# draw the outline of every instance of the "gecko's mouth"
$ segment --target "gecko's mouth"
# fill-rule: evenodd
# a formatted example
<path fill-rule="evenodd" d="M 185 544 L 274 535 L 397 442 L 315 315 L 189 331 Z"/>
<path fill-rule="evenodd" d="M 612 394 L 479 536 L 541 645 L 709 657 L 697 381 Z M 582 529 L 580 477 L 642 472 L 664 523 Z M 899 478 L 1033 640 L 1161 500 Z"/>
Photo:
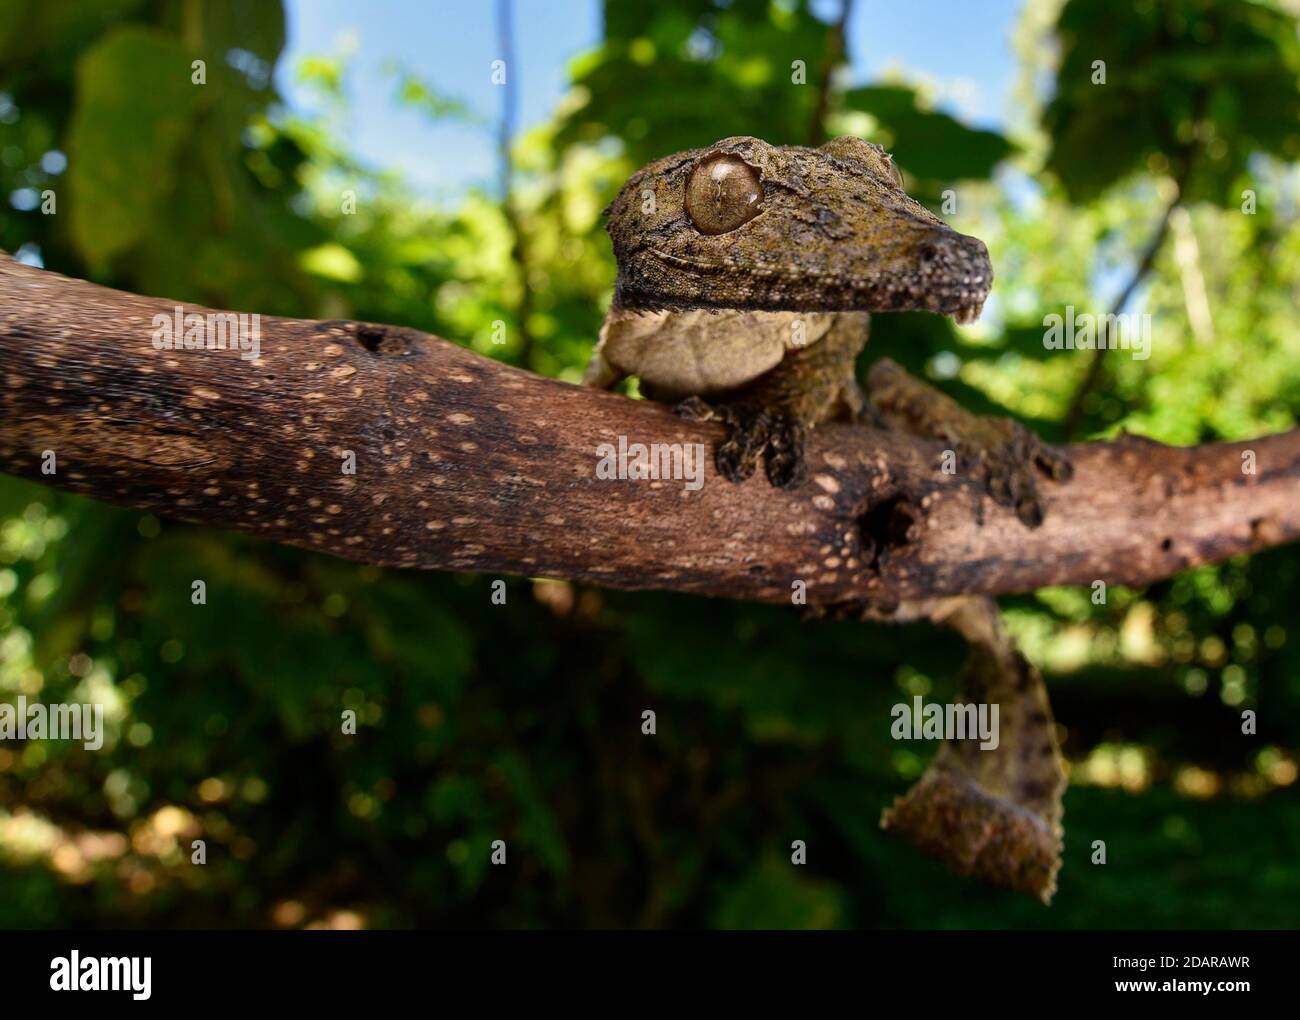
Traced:
<path fill-rule="evenodd" d="M 967 324 L 972 323 L 978 319 L 982 311 L 984 300 L 980 299 L 963 305 L 956 309 L 945 313 L 959 324 Z"/>
<path fill-rule="evenodd" d="M 868 311 L 923 311 L 947 316 L 959 324 L 970 324 L 979 318 L 989 293 L 987 279 L 974 278 L 969 285 L 942 290 L 931 281 L 908 281 L 902 285 L 894 285 L 876 291 L 869 297 L 854 303 Z"/>
<path fill-rule="evenodd" d="M 986 263 L 985 271 L 959 275 L 934 275 L 921 271 L 870 289 L 856 298 L 856 303 L 868 311 L 922 311 L 948 316 L 959 324 L 968 324 L 978 320 L 991 289 L 992 274 Z"/>

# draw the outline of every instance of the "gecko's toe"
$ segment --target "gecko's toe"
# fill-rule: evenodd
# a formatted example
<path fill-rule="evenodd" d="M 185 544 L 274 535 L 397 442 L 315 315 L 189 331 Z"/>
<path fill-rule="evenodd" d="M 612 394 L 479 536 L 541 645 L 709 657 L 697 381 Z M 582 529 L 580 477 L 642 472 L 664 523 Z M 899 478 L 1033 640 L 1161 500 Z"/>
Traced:
<path fill-rule="evenodd" d="M 728 437 L 719 445 L 715 458 L 715 463 L 720 474 L 728 480 L 737 483 L 745 481 L 754 474 L 769 439 L 771 420 L 765 410 L 752 413 L 728 415 Z"/>
<path fill-rule="evenodd" d="M 752 452 L 742 443 L 732 440 L 721 445 L 716 453 L 715 462 L 719 474 L 728 481 L 735 483 L 741 483 L 752 477 L 756 470 L 758 457 L 756 452 Z"/>
<path fill-rule="evenodd" d="M 1020 521 L 1029 528 L 1039 527 L 1044 516 L 1032 463 L 1021 460 L 1016 451 L 1012 451 L 1006 456 L 998 456 L 1005 451 L 996 450 L 984 456 L 988 473 L 987 490 L 995 502 L 1013 509 Z"/>
<path fill-rule="evenodd" d="M 691 396 L 682 400 L 673 406 L 673 410 L 676 415 L 686 420 L 693 421 L 710 421 L 718 417 L 717 410 L 698 396 Z"/>
<path fill-rule="evenodd" d="M 798 417 L 773 413 L 765 408 L 733 403 L 709 403 L 695 395 L 674 405 L 674 412 L 687 420 L 719 422 L 726 428 L 726 436 L 715 451 L 715 464 L 720 476 L 733 483 L 744 482 L 755 474 L 761 459 L 770 484 L 778 488 L 785 488 L 798 484 L 805 476 L 804 453 L 806 426 Z"/>
<path fill-rule="evenodd" d="M 963 464 L 982 467 L 987 492 L 996 503 L 1011 508 L 1026 527 L 1036 528 L 1044 521 L 1044 509 L 1038 486 L 1040 474 L 1057 481 L 1067 481 L 1072 475 L 1072 467 L 1063 454 L 1042 442 L 1031 432 L 1013 420 L 983 418 L 977 433 L 958 445 L 958 457 Z"/>
<path fill-rule="evenodd" d="M 710 404 L 698 396 L 689 396 L 673 406 L 674 413 L 687 421 L 719 421 L 728 433 L 715 452 L 715 465 L 720 475 L 730 482 L 737 483 L 745 481 L 754 474 L 767 436 L 765 417 L 759 421 L 759 416 L 742 414 L 727 404 Z"/>
<path fill-rule="evenodd" d="M 805 426 L 797 418 L 779 416 L 772 419 L 764 457 L 766 474 L 771 484 L 778 488 L 788 488 L 801 482 L 805 475 L 804 449 L 806 432 Z"/>
<path fill-rule="evenodd" d="M 1061 451 L 1049 445 L 1035 441 L 1034 459 L 1038 467 L 1054 480 L 1062 482 L 1069 481 L 1073 476 L 1073 467 L 1071 463 Z"/>

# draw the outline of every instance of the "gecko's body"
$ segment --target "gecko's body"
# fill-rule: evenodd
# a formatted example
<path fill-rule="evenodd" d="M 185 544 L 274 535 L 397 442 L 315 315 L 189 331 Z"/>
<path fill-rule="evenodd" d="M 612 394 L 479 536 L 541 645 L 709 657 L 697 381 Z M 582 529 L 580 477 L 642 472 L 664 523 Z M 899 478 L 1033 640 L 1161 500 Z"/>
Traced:
<path fill-rule="evenodd" d="M 618 268 L 615 298 L 587 371 L 586 383 L 607 388 L 636 375 L 646 396 L 676 405 L 685 414 L 722 420 L 728 431 L 715 456 L 720 475 L 733 482 L 745 481 L 761 462 L 772 485 L 791 486 L 802 479 L 806 430 L 830 420 L 863 421 L 949 442 L 964 470 L 981 476 L 989 494 L 1031 527 L 1041 522 L 1036 475 L 1066 478 L 1070 470 L 1065 460 L 1013 421 L 972 415 L 947 397 L 882 359 L 869 375 L 867 395 L 859 388 L 854 365 L 867 340 L 870 312 L 928 309 L 968 323 L 978 316 L 992 284 L 992 267 L 984 243 L 953 230 L 903 192 L 902 177 L 882 148 L 855 138 L 837 138 L 818 148 L 776 147 L 754 138 L 738 137 L 653 162 L 629 179 L 607 211 Z M 1059 861 L 1060 794 L 1065 782 L 1042 679 L 1006 636 L 991 598 L 949 599 L 941 612 L 924 613 L 964 633 L 973 647 L 965 681 L 969 694 L 1002 704 L 1007 739 L 987 753 L 966 740 L 947 743 L 923 778 L 881 820 L 956 869 L 1050 898 Z"/>
<path fill-rule="evenodd" d="M 992 285 L 992 268 L 983 242 L 953 230 L 903 191 L 901 176 L 884 149 L 857 138 L 836 138 L 819 148 L 772 146 L 756 138 L 738 137 L 656 161 L 632 176 L 607 211 L 618 268 L 615 298 L 587 372 L 588 383 L 608 387 L 629 375 L 640 377 L 645 395 L 680 405 L 685 413 L 722 419 L 729 431 L 715 458 L 722 476 L 742 482 L 762 463 L 772 484 L 793 485 L 803 477 L 803 443 L 807 430 L 829 420 L 859 420 L 868 406 L 853 370 L 867 339 L 871 312 L 928 309 L 967 323 L 977 317 Z M 1066 463 L 1013 423 L 969 416 L 936 393 L 918 403 L 915 387 L 908 388 L 904 411 L 915 433 L 951 440 L 962 461 L 985 474 L 989 492 L 1031 524 L 1040 520 L 1035 478 L 1038 466 L 1058 478 L 1067 471 Z M 882 376 L 870 395 L 877 411 L 888 411 L 904 397 Z"/>

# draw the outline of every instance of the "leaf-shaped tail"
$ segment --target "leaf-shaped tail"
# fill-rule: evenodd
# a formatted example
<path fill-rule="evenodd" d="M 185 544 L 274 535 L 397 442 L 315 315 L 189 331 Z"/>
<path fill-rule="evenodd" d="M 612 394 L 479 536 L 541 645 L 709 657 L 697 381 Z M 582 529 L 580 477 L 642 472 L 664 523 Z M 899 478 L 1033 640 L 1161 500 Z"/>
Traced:
<path fill-rule="evenodd" d="M 1062 795 L 1066 781 L 1045 686 L 1036 668 L 1022 655 L 1006 631 L 993 598 L 972 596 L 948 600 L 930 616 L 960 632 L 971 645 L 964 673 L 964 692 L 968 702 L 999 705 L 999 739 L 996 748 L 982 749 L 979 738 L 946 741 L 925 773 L 881 818 L 882 828 L 900 833 L 921 850 L 941 860 L 955 872 L 1027 892 L 1048 904 L 1056 888 L 1062 837 Z"/>

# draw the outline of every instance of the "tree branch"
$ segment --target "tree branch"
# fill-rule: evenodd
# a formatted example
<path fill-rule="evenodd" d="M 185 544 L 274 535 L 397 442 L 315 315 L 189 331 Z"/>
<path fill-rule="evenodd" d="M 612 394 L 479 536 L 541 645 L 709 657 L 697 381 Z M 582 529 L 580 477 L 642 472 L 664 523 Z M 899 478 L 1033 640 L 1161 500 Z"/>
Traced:
<path fill-rule="evenodd" d="M 719 426 L 680 420 L 663 406 L 536 377 L 409 328 L 262 317 L 259 358 L 245 361 L 238 350 L 155 350 L 153 316 L 173 316 L 174 302 L 118 292 L 22 265 L 0 255 L 0 469 L 102 500 L 381 565 L 567 578 L 609 587 L 670 589 L 789 605 L 796 580 L 805 582 L 810 607 L 865 602 L 887 609 L 899 600 L 1028 590 L 1051 584 L 1150 582 L 1186 567 L 1294 539 L 1300 532 L 1300 430 L 1243 443 L 1174 448 L 1135 438 L 1070 447 L 1076 475 L 1066 484 L 1042 482 L 1046 523 L 1031 531 L 982 495 L 981 479 L 941 473 L 942 444 L 863 427 L 829 426 L 813 432 L 807 482 L 791 490 L 775 490 L 760 475 L 739 486 L 716 477 L 708 456 L 703 486 L 692 492 L 681 480 L 601 480 L 596 472 L 601 443 L 716 444 Z M 1258 473 L 1243 473 L 1245 450 L 1253 450 Z M 344 472 L 349 452 L 355 456 L 355 475 Z"/>

